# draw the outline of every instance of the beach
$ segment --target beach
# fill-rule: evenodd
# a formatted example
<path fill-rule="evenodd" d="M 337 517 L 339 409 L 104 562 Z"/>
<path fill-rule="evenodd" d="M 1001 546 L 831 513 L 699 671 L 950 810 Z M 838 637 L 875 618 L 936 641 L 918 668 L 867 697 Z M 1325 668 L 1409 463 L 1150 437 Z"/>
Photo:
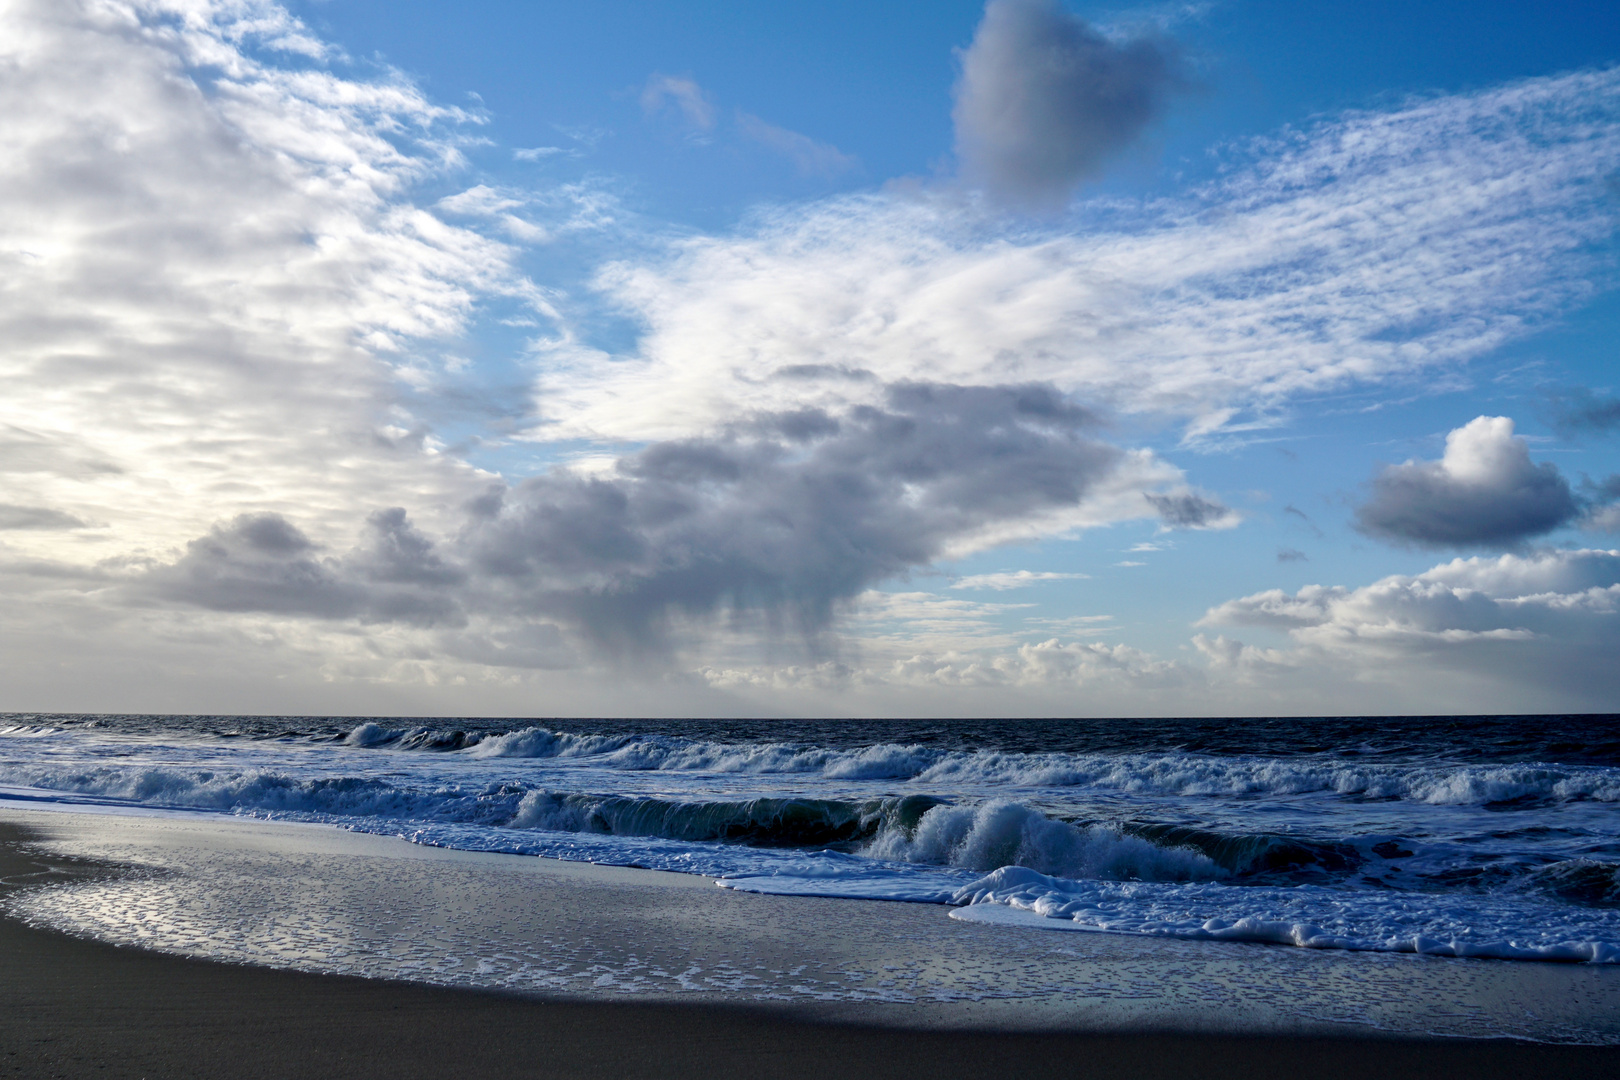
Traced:
<path fill-rule="evenodd" d="M 881 921 L 867 916 L 865 903 L 718 891 L 703 877 L 438 849 L 311 826 L 243 822 L 210 815 L 139 816 L 35 811 L 11 807 L 3 810 L 3 1016 L 5 1076 L 595 1076 L 968 1077 L 1013 1072 L 1084 1076 L 1420 1076 L 1608 1076 L 1620 1068 L 1620 1046 L 1552 1045 L 1516 1039 L 1423 1037 L 1422 1001 L 1452 1014 L 1506 1012 L 1515 994 L 1544 1008 L 1550 1036 L 1575 1024 L 1614 1026 L 1620 970 L 1603 966 L 1359 957 L 1257 946 L 1171 943 L 1159 950 L 1119 935 L 1056 934 L 955 922 L 938 905 L 884 904 Z M 1358 1024 L 1328 1007 L 1286 1009 L 1256 984 L 1245 995 L 1222 992 L 1213 976 L 1295 957 L 1339 962 L 1308 972 L 1330 995 L 1334 969 L 1363 985 L 1367 1017 L 1386 1007 L 1418 1017 L 1418 1025 Z M 1013 973 L 1031 954 L 1067 950 L 1064 989 L 1012 993 L 972 967 L 1002 958 Z M 264 901 L 238 943 L 189 937 L 190 908 L 230 906 L 244 884 Z M 524 975 L 495 990 L 467 973 L 475 940 L 493 930 L 529 935 L 483 958 L 512 964 L 529 945 Z M 139 886 L 175 905 L 172 916 L 142 911 L 145 947 L 115 946 L 106 927 L 133 916 L 126 890 Z M 40 914 L 73 897 L 97 938 L 41 927 Z M 366 938 L 357 915 L 394 918 L 391 932 Z M 281 892 L 255 877 L 263 865 L 280 866 Z M 658 975 L 684 972 L 689 990 L 670 990 Z M 1271 970 L 1288 992 L 1289 960 Z M 380 941 L 415 942 L 393 957 Z M 1098 993 L 1075 993 L 1080 978 L 1091 977 Z M 945 993 L 977 979 L 980 993 Z M 920 960 L 952 971 L 906 970 Z"/>

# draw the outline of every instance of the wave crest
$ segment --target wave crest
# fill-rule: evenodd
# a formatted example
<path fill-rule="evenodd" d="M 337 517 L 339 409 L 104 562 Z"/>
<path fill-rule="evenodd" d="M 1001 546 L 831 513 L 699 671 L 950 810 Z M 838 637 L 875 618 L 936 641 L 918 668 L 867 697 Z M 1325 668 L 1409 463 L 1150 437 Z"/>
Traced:
<path fill-rule="evenodd" d="M 342 739 L 346 746 L 370 749 L 460 751 L 480 759 L 573 759 L 596 767 L 628 771 L 669 771 L 767 775 L 796 774 L 836 780 L 892 780 L 937 787 L 1067 788 L 1131 794 L 1188 797 L 1297 796 L 1317 793 L 1366 800 L 1394 799 L 1436 805 L 1476 806 L 1586 801 L 1620 802 L 1620 768 L 1587 765 L 1350 763 L 1316 758 L 1225 757 L 1183 752 L 1113 754 L 950 751 L 914 744 L 877 744 L 847 750 L 787 742 L 723 743 L 653 735 L 601 735 L 560 732 L 537 726 L 492 736 L 428 728 L 388 729 L 367 721 Z"/>

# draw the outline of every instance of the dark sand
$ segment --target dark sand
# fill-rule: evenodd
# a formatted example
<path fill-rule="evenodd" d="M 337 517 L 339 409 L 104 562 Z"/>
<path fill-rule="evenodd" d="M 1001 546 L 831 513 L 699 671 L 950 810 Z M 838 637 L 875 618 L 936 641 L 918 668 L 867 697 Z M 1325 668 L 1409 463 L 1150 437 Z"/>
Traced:
<path fill-rule="evenodd" d="M 1041 1077 L 1355 1078 L 1620 1077 L 1620 1048 L 1563 1047 L 1497 1041 L 1295 1038 L 1121 1033 L 1116 1035 L 919 1031 L 797 1020 L 782 1013 L 699 1005 L 603 1003 L 537 999 L 205 962 L 81 940 L 0 919 L 0 1077 L 423 1077 L 872 1078 Z M 0 824 L 0 888 L 107 872 L 106 868 L 28 851 L 24 830 Z"/>

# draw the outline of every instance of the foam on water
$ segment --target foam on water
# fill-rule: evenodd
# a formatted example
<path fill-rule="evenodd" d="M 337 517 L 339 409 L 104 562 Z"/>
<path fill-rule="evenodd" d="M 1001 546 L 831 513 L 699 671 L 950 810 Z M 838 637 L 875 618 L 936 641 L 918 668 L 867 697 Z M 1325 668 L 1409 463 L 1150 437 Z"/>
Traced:
<path fill-rule="evenodd" d="M 1443 898 L 1386 893 L 1350 893 L 1307 885 L 1286 889 L 1260 887 L 1236 888 L 1212 884 L 1178 885 L 1081 881 L 1051 877 L 1024 867 L 1004 867 L 956 891 L 951 902 L 968 907 L 952 915 L 973 919 L 972 905 L 1004 905 L 1087 929 L 1201 940 L 1258 942 L 1322 949 L 1414 953 L 1437 956 L 1620 964 L 1620 912 L 1555 913 L 1514 900 L 1466 896 Z"/>
<path fill-rule="evenodd" d="M 1620 838 L 1613 824 L 1620 774 L 1608 741 L 1580 744 L 1575 762 L 1524 759 L 1523 745 L 1557 750 L 1556 739 L 1497 733 L 1504 760 L 1463 760 L 1421 751 L 1421 731 L 1405 731 L 1399 753 L 1333 744 L 1326 721 L 1283 753 L 1195 751 L 1189 749 L 1024 751 L 886 740 L 828 745 L 774 739 L 689 738 L 666 731 L 565 731 L 529 724 L 498 730 L 370 721 L 342 728 L 145 722 L 138 734 L 122 732 L 116 720 L 58 722 L 36 716 L 0 729 L 0 781 L 27 796 L 135 808 L 171 808 L 324 823 L 446 847 L 702 873 L 740 891 L 960 904 L 962 918 L 978 909 L 1032 912 L 1044 925 L 1192 939 L 1260 941 L 1322 948 L 1620 963 Z"/>
<path fill-rule="evenodd" d="M 1179 752 L 1155 754 L 1019 754 L 946 751 L 919 745 L 880 744 L 851 750 L 804 746 L 796 743 L 731 744 L 663 737 L 578 735 L 534 727 L 494 736 L 431 737 L 425 729 L 388 730 L 368 721 L 346 736 L 347 745 L 401 749 L 461 749 L 478 758 L 593 758 L 604 767 L 634 771 L 693 771 L 746 774 L 803 774 L 831 779 L 900 779 L 926 785 L 1029 788 L 1076 787 L 1132 793 L 1195 795 L 1252 795 L 1324 792 L 1376 799 L 1401 799 L 1438 805 L 1482 805 L 1528 799 L 1620 801 L 1620 769 L 1599 766 L 1354 764 L 1325 760 L 1213 756 Z"/>

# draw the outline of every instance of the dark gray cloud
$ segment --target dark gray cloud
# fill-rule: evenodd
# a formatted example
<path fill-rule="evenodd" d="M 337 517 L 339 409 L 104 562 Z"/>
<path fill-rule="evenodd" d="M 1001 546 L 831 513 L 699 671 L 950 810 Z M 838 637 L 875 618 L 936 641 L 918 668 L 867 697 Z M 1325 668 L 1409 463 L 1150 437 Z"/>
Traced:
<path fill-rule="evenodd" d="M 1597 395 L 1584 387 L 1550 396 L 1551 421 L 1555 428 L 1566 436 L 1577 436 L 1585 434 L 1605 434 L 1620 430 L 1620 398 Z"/>
<path fill-rule="evenodd" d="M 1144 493 L 1144 496 L 1167 525 L 1179 528 L 1208 528 L 1221 525 L 1233 519 L 1231 510 L 1220 503 L 1193 493 L 1170 495 Z"/>
<path fill-rule="evenodd" d="M 957 152 L 965 176 L 1003 201 L 1022 208 L 1043 209 L 1061 205 L 1079 181 L 1096 174 L 1108 160 L 1126 148 L 1161 111 L 1168 93 L 1180 83 L 1169 43 L 1149 38 L 1114 44 L 1053 0 L 991 0 L 970 47 L 963 52 L 954 112 Z"/>
<path fill-rule="evenodd" d="M 1278 549 L 1276 556 L 1277 562 L 1282 563 L 1297 562 L 1308 561 L 1307 556 L 1299 550 L 1287 547 L 1282 547 Z"/>
<path fill-rule="evenodd" d="M 1297 517 L 1317 538 L 1323 538 L 1324 534 L 1311 517 L 1290 503 L 1283 508 L 1283 513 Z"/>
<path fill-rule="evenodd" d="M 843 365 L 835 365 L 815 363 L 787 365 L 777 369 L 774 374 L 776 378 L 813 380 L 820 379 L 838 379 L 858 381 L 870 381 L 876 378 L 875 374 L 870 370 Z"/>
<path fill-rule="evenodd" d="M 819 429 L 813 441 L 769 433 L 770 423 L 755 424 L 745 434 L 659 443 L 621 462 L 613 477 L 543 476 L 507 491 L 499 512 L 473 524 L 463 544 L 479 574 L 505 582 L 504 593 L 537 610 L 561 613 L 601 645 L 635 649 L 656 645 L 660 629 L 672 614 L 705 615 L 720 610 L 758 613 L 806 634 L 825 627 L 837 602 L 939 557 L 951 543 L 1001 523 L 1076 504 L 1119 461 L 1119 451 L 1086 436 L 1093 418 L 1048 386 L 972 387 L 907 384 L 890 387 L 883 407 L 857 407 Z"/>
<path fill-rule="evenodd" d="M 0 530 L 67 530 L 87 527 L 87 523 L 71 514 L 45 507 L 10 504 L 0 504 Z"/>
<path fill-rule="evenodd" d="M 1483 416 L 1448 434 L 1444 458 L 1433 462 L 1414 461 L 1386 467 L 1372 480 L 1372 498 L 1356 510 L 1356 527 L 1365 534 L 1388 540 L 1433 547 L 1512 545 L 1571 523 L 1584 508 L 1554 464 L 1532 464 L 1525 441 L 1514 436 L 1510 418 Z"/>
<path fill-rule="evenodd" d="M 1586 530 L 1614 533 L 1620 532 L 1620 474 L 1614 474 L 1601 481 L 1584 480 L 1582 486 L 1587 511 L 1580 524 Z"/>
<path fill-rule="evenodd" d="M 726 614 L 813 639 L 829 623 L 837 606 L 875 584 L 936 561 L 952 547 L 995 529 L 1075 506 L 1122 462 L 1122 452 L 1091 437 L 1095 418 L 1048 385 L 976 387 L 907 383 L 888 387 L 881 406 L 856 406 L 836 416 L 815 409 L 757 416 L 718 436 L 658 442 L 624 458 L 605 476 L 555 471 L 509 487 L 493 486 L 465 504 L 465 524 L 439 548 L 412 526 L 401 509 L 383 510 L 369 517 L 362 541 L 342 556 L 328 556 L 282 516 L 267 513 L 241 516 L 190 543 L 182 557 L 141 577 L 140 595 L 219 609 L 461 627 L 470 612 L 507 629 L 468 631 L 449 652 L 531 666 L 554 666 L 571 656 L 558 627 L 607 654 L 636 655 L 663 650 L 672 619 Z M 1196 496 L 1172 496 L 1154 504 L 1180 524 L 1202 524 L 1225 510 Z M 526 636 L 512 627 L 546 627 Z"/>
<path fill-rule="evenodd" d="M 178 561 L 149 571 L 132 588 L 141 598 L 176 601 L 218 611 L 271 613 L 333 619 L 356 618 L 370 622 L 403 622 L 419 625 L 465 622 L 459 605 L 447 588 L 462 583 L 464 576 L 440 560 L 431 543 L 410 525 L 403 510 L 393 509 L 371 515 L 363 542 L 341 559 L 322 557 L 314 543 L 281 515 L 272 513 L 244 514 L 212 529 L 208 535 L 190 542 Z"/>

